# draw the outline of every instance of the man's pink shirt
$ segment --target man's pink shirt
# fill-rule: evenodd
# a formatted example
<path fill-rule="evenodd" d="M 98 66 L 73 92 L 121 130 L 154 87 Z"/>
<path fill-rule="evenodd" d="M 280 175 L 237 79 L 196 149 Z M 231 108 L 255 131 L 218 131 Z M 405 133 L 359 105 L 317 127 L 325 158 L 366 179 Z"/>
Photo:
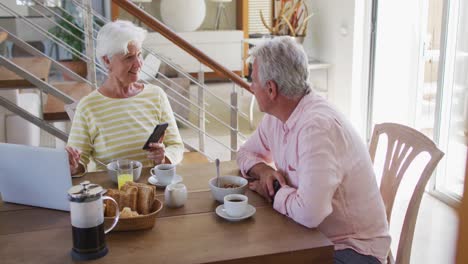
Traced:
<path fill-rule="evenodd" d="M 285 176 L 288 184 L 280 189 L 274 199 L 274 209 L 301 224 L 310 228 L 317 228 L 335 243 L 335 250 L 350 248 L 362 254 L 375 256 L 385 264 L 391 241 L 389 234 L 384 205 L 378 188 L 369 154 L 365 145 L 350 123 L 323 98 L 312 93 L 303 97 L 285 124 L 272 115 L 266 115 L 253 135 L 239 150 L 237 160 L 243 176 L 257 163 L 273 163 L 277 170 Z"/>

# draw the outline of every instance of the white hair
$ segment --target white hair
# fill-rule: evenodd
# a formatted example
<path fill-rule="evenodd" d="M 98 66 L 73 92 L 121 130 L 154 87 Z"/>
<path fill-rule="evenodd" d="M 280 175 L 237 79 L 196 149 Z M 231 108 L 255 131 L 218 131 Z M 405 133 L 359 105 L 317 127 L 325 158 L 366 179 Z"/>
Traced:
<path fill-rule="evenodd" d="M 257 63 L 258 71 L 258 78 L 263 87 L 267 81 L 272 80 L 277 84 L 279 93 L 290 98 L 298 98 L 311 91 L 308 81 L 308 58 L 302 46 L 289 36 L 283 36 L 267 40 L 252 49 L 252 56 Z"/>
<path fill-rule="evenodd" d="M 117 20 L 106 24 L 99 30 L 97 37 L 96 44 L 96 55 L 99 61 L 103 63 L 102 59 L 105 55 L 110 59 L 113 55 L 121 53 L 126 54 L 128 53 L 128 45 L 131 43 L 135 44 L 140 49 L 145 39 L 147 34 L 146 30 L 133 24 L 132 22 L 124 20 Z"/>

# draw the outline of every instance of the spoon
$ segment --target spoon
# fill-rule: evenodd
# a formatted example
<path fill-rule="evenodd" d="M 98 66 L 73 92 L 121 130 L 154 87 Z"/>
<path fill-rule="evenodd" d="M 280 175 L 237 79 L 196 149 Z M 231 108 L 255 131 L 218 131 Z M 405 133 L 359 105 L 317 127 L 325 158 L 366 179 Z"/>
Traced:
<path fill-rule="evenodd" d="M 215 161 L 216 166 L 217 178 L 216 183 L 217 187 L 221 187 L 219 186 L 219 182 L 220 170 L 219 172 L 220 161 L 221 160 L 217 159 Z"/>
<path fill-rule="evenodd" d="M 93 160 L 97 163 L 98 163 L 106 168 L 107 168 L 107 164 L 98 159 L 93 157 Z M 91 157 L 81 154 L 82 155 L 85 157 L 87 157 L 89 160 L 90 158 Z"/>
<path fill-rule="evenodd" d="M 93 158 L 95 162 L 96 162 L 100 164 L 105 167 L 107 167 L 107 164 L 106 164 L 98 159 L 97 158 Z"/>

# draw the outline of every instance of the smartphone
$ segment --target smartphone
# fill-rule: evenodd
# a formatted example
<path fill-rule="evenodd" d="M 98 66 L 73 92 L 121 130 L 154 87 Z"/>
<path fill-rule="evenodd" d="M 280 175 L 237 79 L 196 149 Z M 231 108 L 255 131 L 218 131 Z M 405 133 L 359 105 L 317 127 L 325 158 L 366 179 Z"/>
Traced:
<path fill-rule="evenodd" d="M 143 147 L 144 150 L 146 150 L 150 148 L 149 145 L 151 143 L 158 142 L 160 139 L 164 134 L 168 126 L 168 124 L 169 123 L 165 122 L 157 125 L 154 129 L 152 133 L 146 142 Z"/>

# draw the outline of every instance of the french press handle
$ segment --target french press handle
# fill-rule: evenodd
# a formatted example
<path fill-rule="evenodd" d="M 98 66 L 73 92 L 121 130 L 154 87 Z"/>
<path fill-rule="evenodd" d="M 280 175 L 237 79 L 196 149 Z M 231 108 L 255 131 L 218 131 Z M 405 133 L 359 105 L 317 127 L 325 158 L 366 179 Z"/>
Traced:
<path fill-rule="evenodd" d="M 120 215 L 119 207 L 116 201 L 111 197 L 107 196 L 103 196 L 102 198 L 103 202 L 105 200 L 111 200 L 116 208 L 116 216 L 114 217 L 114 221 L 112 225 L 107 229 L 104 232 L 104 234 L 106 234 L 112 230 L 116 225 L 119 219 Z"/>

